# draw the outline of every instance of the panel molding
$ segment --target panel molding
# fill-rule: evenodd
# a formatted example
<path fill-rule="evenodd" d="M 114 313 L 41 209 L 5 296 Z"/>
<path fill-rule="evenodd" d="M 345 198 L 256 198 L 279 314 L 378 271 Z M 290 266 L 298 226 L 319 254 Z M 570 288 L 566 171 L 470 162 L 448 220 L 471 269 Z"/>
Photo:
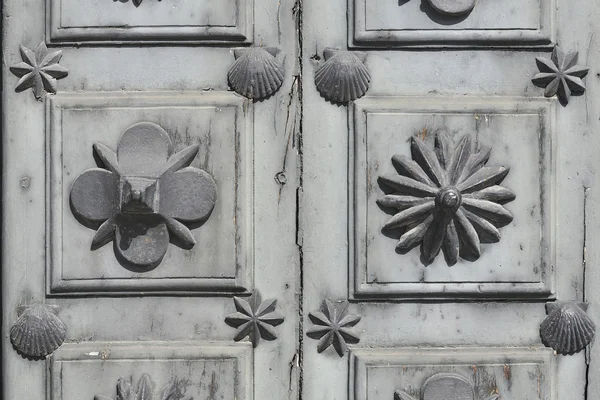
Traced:
<path fill-rule="evenodd" d="M 49 385 L 47 398 L 51 400 L 62 400 L 55 397 L 54 393 L 62 393 L 63 367 L 66 363 L 102 363 L 103 368 L 109 368 L 110 363 L 146 362 L 150 364 L 162 362 L 187 363 L 206 360 L 208 361 L 221 360 L 234 363 L 235 378 L 236 398 L 243 400 L 253 400 L 253 350 L 250 343 L 230 343 L 185 341 L 181 342 L 165 342 L 143 341 L 141 342 L 96 342 L 66 343 L 47 359 Z M 114 391 L 117 381 L 104 382 L 108 393 Z"/>
<path fill-rule="evenodd" d="M 369 384 L 368 375 L 369 369 L 386 368 L 396 368 L 401 369 L 413 367 L 417 368 L 430 367 L 442 368 L 447 372 L 452 372 L 453 367 L 462 366 L 474 369 L 484 366 L 495 367 L 514 367 L 515 365 L 536 366 L 539 372 L 550 379 L 546 386 L 551 397 L 543 400 L 557 400 L 556 363 L 556 357 L 551 349 L 536 347 L 523 348 L 509 347 L 504 348 L 500 347 L 468 347 L 463 348 L 351 348 L 349 362 L 349 400 L 376 400 L 368 397 L 368 388 Z M 392 399 L 393 392 L 382 394 Z M 423 382 L 414 382 L 417 387 Z"/>
<path fill-rule="evenodd" d="M 49 98 L 46 104 L 46 285 L 47 295 L 100 294 L 138 295 L 144 293 L 161 294 L 229 295 L 251 293 L 253 285 L 254 255 L 254 207 L 253 114 L 252 105 L 243 98 L 229 92 L 179 92 L 175 94 L 167 92 L 107 92 L 103 93 L 65 93 Z M 63 227 L 64 183 L 62 179 L 63 157 L 62 140 L 62 113 L 66 109 L 161 108 L 197 108 L 233 107 L 236 111 L 236 118 L 231 124 L 236 127 L 234 151 L 236 176 L 242 176 L 236 180 L 235 243 L 236 276 L 212 277 L 170 277 L 120 278 L 100 277 L 96 279 L 67 279 L 62 275 L 63 257 Z M 87 153 L 92 149 L 81 149 Z"/>
<path fill-rule="evenodd" d="M 487 98 L 465 97 L 456 98 L 442 97 L 415 97 L 364 98 L 355 102 L 353 112 L 349 112 L 349 124 L 352 128 L 349 134 L 348 189 L 349 287 L 349 298 L 353 300 L 375 300 L 383 298 L 414 299 L 466 299 L 470 298 L 519 300 L 524 298 L 542 300 L 555 297 L 555 262 L 556 258 L 555 239 L 555 174 L 551 173 L 555 168 L 555 103 L 542 98 L 491 97 Z M 386 282 L 380 279 L 373 281 L 367 280 L 367 218 L 365 206 L 367 199 L 366 167 L 357 156 L 366 144 L 367 115 L 371 113 L 412 114 L 438 114 L 442 113 L 487 115 L 504 114 L 530 114 L 539 115 L 546 137 L 540 139 L 540 157 L 544 157 L 544 167 L 540 167 L 542 179 L 540 183 L 540 205 L 543 209 L 542 248 L 546 250 L 541 252 L 541 280 L 531 282 L 518 281 L 488 282 Z M 397 255 L 390 246 L 390 257 Z M 364 240 L 364 247 L 360 240 L 362 236 Z"/>
<path fill-rule="evenodd" d="M 95 44 L 109 42 L 113 44 L 126 43 L 162 43 L 166 44 L 187 43 L 193 43 L 230 44 L 235 45 L 252 43 L 253 39 L 254 11 L 254 0 L 236 0 L 237 8 L 235 15 L 237 20 L 235 26 L 212 25 L 204 24 L 192 25 L 183 24 L 179 26 L 175 25 L 138 26 L 129 24 L 124 17 L 122 23 L 103 26 L 92 25 L 88 26 L 63 26 L 64 0 L 46 0 L 46 36 L 49 44 L 60 45 L 69 45 L 75 43 L 82 43 Z M 128 12 L 145 12 L 128 6 L 126 12 L 116 7 L 113 12 L 118 16 L 122 15 L 126 16 Z M 160 2 L 156 5 L 150 4 L 144 4 L 145 7 L 161 7 Z M 107 6 L 116 6 L 121 4 L 114 5 L 110 2 L 106 2 Z"/>
<path fill-rule="evenodd" d="M 368 0 L 348 0 L 348 41 L 349 47 L 357 48 L 382 47 L 388 48 L 393 47 L 434 47 L 443 45 L 445 47 L 544 47 L 552 47 L 556 41 L 555 26 L 555 0 L 544 0 L 540 2 L 540 21 L 537 29 L 452 29 L 442 25 L 439 29 L 386 29 L 368 30 L 366 24 L 366 13 Z"/>

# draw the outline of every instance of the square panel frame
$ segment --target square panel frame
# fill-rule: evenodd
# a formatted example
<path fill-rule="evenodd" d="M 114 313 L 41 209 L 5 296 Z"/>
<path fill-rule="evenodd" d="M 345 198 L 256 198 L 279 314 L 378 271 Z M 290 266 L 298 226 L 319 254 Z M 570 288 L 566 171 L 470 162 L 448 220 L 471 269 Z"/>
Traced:
<path fill-rule="evenodd" d="M 253 400 L 254 360 L 253 350 L 250 343 L 186 342 L 145 342 L 99 342 L 67 343 L 62 346 L 46 359 L 48 374 L 47 394 L 46 398 L 50 400 L 61 400 L 54 397 L 53 392 L 61 393 L 62 381 L 62 364 L 70 362 L 96 362 L 101 363 L 137 361 L 146 361 L 150 363 L 165 361 L 176 362 L 186 362 L 198 360 L 233 359 L 236 365 L 238 385 L 240 391 L 238 399 Z M 117 382 L 106 382 L 107 389 L 112 389 L 116 386 Z"/>
<path fill-rule="evenodd" d="M 232 27 L 228 26 L 214 26 L 206 25 L 184 26 L 161 25 L 153 26 L 100 26 L 78 27 L 65 27 L 61 25 L 61 18 L 62 0 L 46 0 L 46 42 L 53 45 L 92 44 L 110 43 L 115 44 L 158 43 L 171 44 L 185 43 L 202 44 L 229 44 L 234 45 L 249 44 L 253 42 L 254 28 L 254 0 L 237 0 L 237 25 Z"/>
<path fill-rule="evenodd" d="M 543 301 L 555 298 L 556 230 L 555 226 L 556 178 L 554 171 L 556 171 L 555 102 L 541 98 L 488 97 L 484 98 L 470 97 L 453 98 L 441 97 L 436 98 L 416 97 L 366 97 L 355 102 L 353 111 L 349 111 L 348 170 L 348 298 L 357 301 L 389 299 L 411 300 L 436 299 L 456 300 L 476 298 L 482 300 L 519 300 L 523 299 Z M 368 113 L 421 113 L 425 114 L 444 113 L 479 114 L 538 114 L 546 134 L 545 145 L 540 148 L 540 157 L 546 164 L 547 168 L 543 168 L 540 192 L 541 196 L 540 202 L 545 218 L 542 231 L 541 278 L 540 282 L 459 282 L 447 283 L 397 282 L 368 282 L 367 277 L 368 266 L 366 256 L 367 248 L 358 247 L 359 235 L 368 235 L 366 213 L 358 204 L 366 204 L 366 188 L 358 187 L 361 177 L 367 173 L 356 166 L 356 156 L 367 131 L 367 117 Z"/>
<path fill-rule="evenodd" d="M 48 98 L 46 105 L 46 212 L 45 220 L 46 230 L 46 292 L 47 296 L 90 295 L 116 295 L 134 296 L 142 294 L 235 295 L 251 294 L 254 284 L 254 160 L 253 105 L 244 98 L 229 92 L 179 92 L 175 94 L 164 92 L 105 92 L 101 93 L 64 93 Z M 236 264 L 244 267 L 235 278 L 167 278 L 64 279 L 62 275 L 63 234 L 62 229 L 63 208 L 62 153 L 62 109 L 107 109 L 120 107 L 132 108 L 157 107 L 236 107 L 236 145 L 235 154 L 239 154 L 235 161 L 235 168 L 245 171 L 244 180 L 235 184 L 244 188 L 236 193 L 237 202 L 241 211 L 236 212 L 235 221 L 245 221 L 235 229 L 241 238 L 236 244 Z M 240 263 L 239 257 L 245 256 L 245 261 Z"/>
<path fill-rule="evenodd" d="M 392 48 L 407 47 L 411 48 L 428 47 L 501 47 L 519 47 L 552 48 L 556 40 L 555 26 L 556 22 L 556 0 L 541 0 L 540 5 L 541 18 L 538 29 L 441 29 L 437 30 L 427 29 L 420 30 L 410 29 L 394 29 L 368 30 L 366 26 L 366 8 L 369 0 L 348 0 L 348 47 L 353 48 Z"/>
<path fill-rule="evenodd" d="M 452 365 L 493 365 L 538 364 L 546 367 L 546 376 L 550 377 L 549 389 L 551 396 L 549 400 L 557 400 L 557 381 L 556 377 L 557 363 L 552 349 L 537 347 L 524 348 L 512 347 L 479 347 L 457 348 L 410 348 L 351 348 L 349 358 L 349 400 L 373 400 L 368 397 L 367 377 L 369 368 L 380 368 L 392 366 L 401 367 L 405 366 Z M 390 393 L 388 398 L 392 399 L 393 393 Z"/>

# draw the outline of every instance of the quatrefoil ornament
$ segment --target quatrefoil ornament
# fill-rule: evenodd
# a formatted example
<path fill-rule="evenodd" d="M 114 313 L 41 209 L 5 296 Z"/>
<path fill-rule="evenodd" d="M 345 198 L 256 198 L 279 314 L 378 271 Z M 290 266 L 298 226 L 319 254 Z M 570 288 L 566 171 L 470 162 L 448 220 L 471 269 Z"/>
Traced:
<path fill-rule="evenodd" d="M 172 238 L 184 248 L 192 248 L 196 242 L 188 226 L 198 224 L 208 219 L 215 205 L 217 194 L 216 184 L 212 177 L 205 171 L 189 166 L 199 151 L 199 145 L 192 145 L 174 154 L 170 137 L 164 129 L 154 123 L 142 122 L 129 127 L 121 137 L 116 152 L 97 142 L 93 148 L 100 161 L 99 167 L 87 170 L 76 179 L 72 187 L 70 198 L 73 214 L 83 224 L 97 230 L 92 242 L 92 250 L 114 240 L 115 255 L 123 264 L 137 267 L 152 268 L 161 262 Z"/>

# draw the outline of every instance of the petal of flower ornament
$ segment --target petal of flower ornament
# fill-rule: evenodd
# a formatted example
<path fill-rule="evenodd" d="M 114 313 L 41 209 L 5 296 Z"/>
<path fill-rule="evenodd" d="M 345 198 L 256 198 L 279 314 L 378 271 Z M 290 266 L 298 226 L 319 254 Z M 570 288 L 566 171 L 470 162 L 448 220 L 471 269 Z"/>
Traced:
<path fill-rule="evenodd" d="M 217 187 L 215 182 L 211 176 L 205 171 L 189 167 L 169 175 L 163 175 L 160 182 L 161 194 L 161 212 L 163 215 L 187 222 L 198 222 L 207 219 L 210 215 L 216 202 L 217 194 Z"/>
<path fill-rule="evenodd" d="M 559 99 L 563 105 L 567 105 L 571 96 L 572 92 L 582 93 L 586 90 L 585 85 L 582 80 L 589 72 L 589 68 L 581 65 L 577 65 L 578 52 L 573 52 L 566 54 L 556 45 L 550 59 L 539 57 L 535 59 L 540 73 L 533 77 L 532 82 L 537 86 L 545 88 L 545 97 L 551 97 L 558 94 Z"/>
<path fill-rule="evenodd" d="M 166 225 L 162 219 L 156 216 L 148 216 L 144 218 L 137 218 L 123 215 L 119 215 L 117 219 L 117 226 L 115 238 L 115 251 L 120 256 L 128 263 L 136 266 L 152 268 L 161 262 L 166 253 L 169 242 L 169 232 Z"/>
<path fill-rule="evenodd" d="M 384 231 L 400 229 L 400 236 L 396 250 L 402 255 L 421 243 L 422 263 L 430 264 L 442 250 L 446 261 L 450 267 L 458 262 L 459 256 L 472 262 L 481 256 L 481 243 L 499 242 L 500 234 L 497 228 L 510 223 L 513 217 L 502 205 L 515 199 L 514 192 L 497 184 L 503 181 L 509 172 L 509 168 L 485 166 L 492 150 L 486 146 L 474 152 L 470 136 L 462 136 L 455 147 L 447 132 L 442 132 L 435 137 L 434 152 L 420 138 L 412 137 L 411 144 L 413 161 L 401 156 L 395 156 L 391 159 L 399 175 L 379 177 L 379 183 L 392 190 L 376 201 L 384 210 L 395 209 L 394 214 L 383 227 Z"/>
<path fill-rule="evenodd" d="M 117 148 L 117 160 L 123 175 L 134 175 L 150 177 L 157 177 L 163 173 L 171 152 L 171 142 L 169 136 L 165 130 L 156 124 L 148 122 L 142 122 L 129 127 L 122 135 Z"/>
<path fill-rule="evenodd" d="M 277 333 L 274 327 L 284 323 L 284 318 L 276 309 L 277 299 L 269 299 L 262 301 L 259 293 L 255 292 L 248 301 L 239 297 L 234 297 L 234 302 L 237 312 L 229 315 L 225 318 L 226 324 L 237 329 L 234 338 L 236 342 L 248 337 L 255 348 L 258 346 L 261 338 L 270 341 L 277 339 Z"/>
<path fill-rule="evenodd" d="M 86 171 L 77 178 L 72 187 L 70 196 L 71 208 L 73 212 L 77 217 L 94 222 L 102 222 L 117 214 L 119 209 L 119 198 L 118 189 L 119 179 L 118 175 L 104 169 L 95 168 Z"/>
<path fill-rule="evenodd" d="M 360 339 L 358 333 L 352 328 L 360 322 L 361 317 L 357 315 L 348 313 L 349 302 L 345 301 L 333 302 L 326 298 L 323 305 L 322 311 L 314 311 L 309 314 L 309 319 L 313 322 L 314 326 L 307 331 L 307 336 L 313 339 L 318 339 L 317 351 L 320 353 L 326 350 L 328 347 L 333 346 L 339 356 L 342 358 L 348 349 L 347 343 L 354 344 L 359 343 Z"/>

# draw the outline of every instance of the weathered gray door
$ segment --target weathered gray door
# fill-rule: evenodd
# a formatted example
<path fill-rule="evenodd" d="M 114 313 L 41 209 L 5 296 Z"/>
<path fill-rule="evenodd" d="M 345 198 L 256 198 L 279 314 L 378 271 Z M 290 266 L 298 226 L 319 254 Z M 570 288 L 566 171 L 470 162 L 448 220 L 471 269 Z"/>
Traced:
<path fill-rule="evenodd" d="M 3 1 L 3 268 L 3 394 L 5 399 L 164 399 L 290 399 L 298 397 L 297 343 L 298 339 L 299 254 L 296 243 L 297 155 L 299 120 L 296 17 L 293 1 L 249 0 L 162 0 L 79 1 L 75 0 Z M 239 76 L 252 71 L 256 62 L 269 64 L 269 86 L 239 82 Z M 242 60 L 229 80 L 243 96 L 229 89 L 228 72 L 237 60 Z M 256 54 L 239 50 L 251 47 L 271 47 Z M 245 97 L 263 97 L 278 91 L 262 103 Z"/>
<path fill-rule="evenodd" d="M 562 400 L 599 398 L 597 348 L 583 350 L 593 334 L 592 321 L 600 318 L 597 292 L 599 257 L 594 245 L 598 241 L 599 90 L 598 3 L 593 1 L 555 1 L 331 0 L 303 0 L 303 160 L 302 189 L 303 331 L 303 398 L 336 400 L 484 400 L 493 399 Z M 325 80 L 335 75 L 323 65 L 331 64 L 347 78 L 346 88 L 360 89 L 364 82 L 363 59 L 371 78 L 367 95 L 343 106 L 323 100 L 341 94 Z M 331 55 L 327 47 L 349 50 L 357 57 Z"/>
<path fill-rule="evenodd" d="M 2 236 L 3 394 L 5 399 L 89 400 L 274 400 L 293 399 L 316 400 L 579 400 L 600 398 L 598 351 L 592 339 L 600 319 L 599 254 L 592 245 L 600 240 L 598 157 L 600 146 L 598 3 L 592 0 L 389 0 L 102 0 L 3 0 Z"/>

